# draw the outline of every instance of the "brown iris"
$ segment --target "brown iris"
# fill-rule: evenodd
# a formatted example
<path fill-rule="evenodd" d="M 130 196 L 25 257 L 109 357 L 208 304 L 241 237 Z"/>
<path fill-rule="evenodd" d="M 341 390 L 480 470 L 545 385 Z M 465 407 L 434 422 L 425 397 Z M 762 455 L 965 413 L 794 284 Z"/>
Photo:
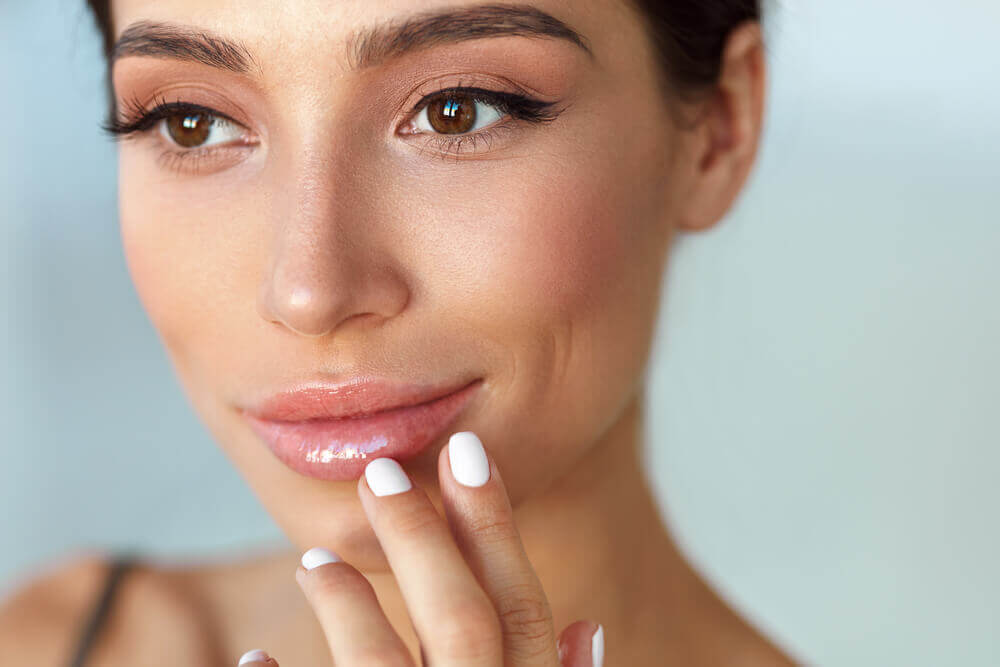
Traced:
<path fill-rule="evenodd" d="M 427 106 L 427 112 L 429 123 L 435 131 L 445 134 L 459 134 L 467 132 L 475 125 L 476 118 L 475 101 L 467 97 L 451 95 L 446 97 L 441 97 L 431 101 Z"/>
<path fill-rule="evenodd" d="M 172 140 L 183 147 L 197 147 L 207 139 L 212 123 L 212 118 L 206 114 L 196 113 L 178 114 L 167 118 L 167 129 Z"/>

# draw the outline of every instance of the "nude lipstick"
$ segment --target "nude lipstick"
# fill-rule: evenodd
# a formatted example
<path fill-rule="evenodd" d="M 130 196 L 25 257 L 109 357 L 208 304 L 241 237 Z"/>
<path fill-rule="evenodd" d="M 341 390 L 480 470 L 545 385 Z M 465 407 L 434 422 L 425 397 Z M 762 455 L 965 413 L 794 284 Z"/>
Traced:
<path fill-rule="evenodd" d="M 413 457 L 428 447 L 454 421 L 482 384 L 481 379 L 445 387 L 394 383 L 363 378 L 340 384 L 316 384 L 276 394 L 241 412 L 251 428 L 265 443 L 276 457 L 293 470 L 303 475 L 320 479 L 342 481 L 358 479 L 369 461 L 379 457 L 391 457 L 401 462 Z"/>

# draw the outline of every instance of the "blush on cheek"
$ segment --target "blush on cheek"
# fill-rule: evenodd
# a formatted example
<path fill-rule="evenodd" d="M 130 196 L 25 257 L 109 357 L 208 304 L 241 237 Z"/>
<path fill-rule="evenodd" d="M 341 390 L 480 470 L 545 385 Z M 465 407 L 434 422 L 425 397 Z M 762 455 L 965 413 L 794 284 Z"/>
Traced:
<path fill-rule="evenodd" d="M 120 152 L 119 211 L 121 239 L 128 269 L 140 300 L 161 339 L 175 360 L 193 360 L 199 354 L 198 364 L 217 357 L 219 349 L 231 349 L 240 341 L 232 339 L 232 332 L 244 332 L 246 317 L 256 317 L 254 302 L 257 275 L 264 249 L 259 240 L 266 221 L 261 219 L 259 202 L 234 190 L 227 190 L 218 195 L 220 188 L 203 185 L 197 190 L 190 184 L 177 182 L 159 171 L 154 159 L 139 147 L 133 146 Z"/>
<path fill-rule="evenodd" d="M 198 296 L 200 271 L 195 267 L 207 258 L 198 255 L 197 248 L 193 248 L 184 233 L 176 212 L 172 208 L 150 205 L 157 200 L 143 192 L 141 177 L 137 176 L 135 182 L 123 181 L 120 193 L 120 235 L 127 268 L 139 299 L 159 337 L 172 357 L 185 357 L 184 346 L 197 340 L 197 328 L 204 325 L 206 293 Z"/>
<path fill-rule="evenodd" d="M 523 190 L 501 214 L 505 217 L 496 227 L 505 231 L 495 241 L 495 248 L 483 261 L 487 264 L 481 269 L 492 276 L 492 289 L 504 294 L 525 309 L 558 317 L 603 305 L 616 284 L 627 277 L 631 256 L 628 209 L 621 207 L 612 186 L 598 178 L 582 177 L 576 171 L 557 177 L 537 180 L 532 188 Z"/>
<path fill-rule="evenodd" d="M 657 205 L 663 191 L 641 182 L 653 177 L 639 160 L 612 160 L 607 153 L 587 161 L 565 159 L 558 169 L 555 160 L 514 182 L 507 178 L 505 196 L 491 195 L 489 201 L 505 203 L 481 214 L 486 219 L 476 228 L 489 230 L 491 245 L 478 260 L 481 273 L 476 291 L 496 301 L 488 324 L 494 340 L 516 358 L 516 377 L 508 377 L 511 409 L 509 417 L 545 430 L 528 437 L 534 453 L 585 446 L 616 419 L 631 395 L 646 358 L 655 316 L 660 277 L 659 249 L 663 241 Z"/>
<path fill-rule="evenodd" d="M 121 217 L 121 234 L 126 263 L 139 299 L 154 329 L 172 355 L 184 337 L 179 331 L 175 333 L 174 328 L 179 313 L 184 312 L 171 305 L 176 302 L 169 283 L 169 277 L 174 274 L 166 263 L 169 256 L 163 252 L 163 248 L 158 248 L 153 235 L 149 234 L 149 227 L 141 222 L 136 222 L 123 206 Z"/>

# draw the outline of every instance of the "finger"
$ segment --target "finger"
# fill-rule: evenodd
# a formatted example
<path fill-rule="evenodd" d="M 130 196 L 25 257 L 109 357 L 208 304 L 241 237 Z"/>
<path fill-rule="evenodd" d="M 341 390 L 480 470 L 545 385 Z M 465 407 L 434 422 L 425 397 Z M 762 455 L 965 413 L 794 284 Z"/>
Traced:
<path fill-rule="evenodd" d="M 317 616 L 326 638 L 335 665 L 370 665 L 380 667 L 413 667 L 414 662 L 406 646 L 387 618 L 368 579 L 357 569 L 341 560 L 335 553 L 323 548 L 312 548 L 304 553 L 295 574 L 296 579 Z"/>
<path fill-rule="evenodd" d="M 243 654 L 238 663 L 238 667 L 279 667 L 277 662 L 272 658 L 262 649 L 253 649 Z"/>
<path fill-rule="evenodd" d="M 476 580 L 455 544 L 445 521 L 438 513 L 425 492 L 412 484 L 402 467 L 391 458 L 378 458 L 369 463 L 359 481 L 358 489 L 361 502 L 394 574 L 428 663 L 440 667 L 451 665 L 501 665 L 503 660 L 500 625 L 491 602 Z"/>
<path fill-rule="evenodd" d="M 582 620 L 573 623 L 568 626 L 559 634 L 558 645 L 560 663 L 562 667 L 602 667 L 604 654 L 604 631 L 601 625 L 592 621 Z"/>
<path fill-rule="evenodd" d="M 506 663 L 516 667 L 524 665 L 557 664 L 556 638 L 551 609 L 542 586 L 521 542 L 507 493 L 495 463 L 487 454 L 479 438 L 471 430 L 454 433 L 439 455 L 438 467 L 443 506 L 456 542 L 477 579 L 491 599 L 501 622 Z"/>

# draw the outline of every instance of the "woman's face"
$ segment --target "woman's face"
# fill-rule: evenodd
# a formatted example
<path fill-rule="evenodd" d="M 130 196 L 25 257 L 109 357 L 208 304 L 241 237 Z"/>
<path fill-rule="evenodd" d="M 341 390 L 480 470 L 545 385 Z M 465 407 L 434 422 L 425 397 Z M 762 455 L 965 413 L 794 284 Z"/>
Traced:
<path fill-rule="evenodd" d="M 657 91 L 657 63 L 640 18 L 620 0 L 535 0 L 533 6 L 563 21 L 586 39 L 593 56 L 567 38 L 510 35 L 440 41 L 406 53 L 389 52 L 357 72 L 345 46 L 347 38 L 374 26 L 388 26 L 425 10 L 458 10 L 471 4 L 454 0 L 291 0 L 281 3 L 114 0 L 116 35 L 137 21 L 164 21 L 211 32 L 244 45 L 253 58 L 243 73 L 171 56 L 127 55 L 114 64 L 113 81 L 120 108 L 178 101 L 210 107 L 235 123 L 183 127 L 183 116 L 121 143 L 120 204 L 122 241 L 136 289 L 198 414 L 290 539 L 302 548 L 321 542 L 355 554 L 375 544 L 356 494 L 356 482 L 319 480 L 296 473 L 278 460 L 245 421 L 240 410 L 258 398 L 300 383 L 367 376 L 444 386 L 481 377 L 473 399 L 440 438 L 405 467 L 436 501 L 436 456 L 452 431 L 474 430 L 495 458 L 515 506 L 540 493 L 592 450 L 638 394 L 655 324 L 661 275 L 677 208 L 689 181 L 687 138 L 670 120 L 669 102 Z M 467 127 L 435 106 L 418 115 L 410 112 L 423 95 L 452 86 L 475 86 L 554 103 L 555 117 L 545 123 L 516 118 L 484 102 L 473 103 L 477 121 L 461 140 L 449 132 Z"/>

